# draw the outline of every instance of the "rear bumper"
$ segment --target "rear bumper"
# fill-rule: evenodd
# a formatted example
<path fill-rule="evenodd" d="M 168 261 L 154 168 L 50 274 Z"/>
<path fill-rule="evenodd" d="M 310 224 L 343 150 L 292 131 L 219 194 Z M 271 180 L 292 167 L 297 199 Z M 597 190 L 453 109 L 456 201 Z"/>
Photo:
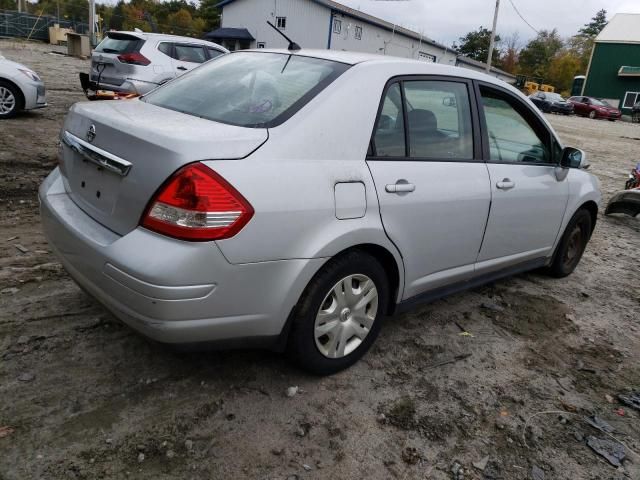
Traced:
<path fill-rule="evenodd" d="M 221 344 L 244 345 L 269 344 L 280 335 L 290 312 L 303 289 L 324 260 L 293 260 L 234 265 L 226 260 L 214 242 L 194 243 L 179 241 L 139 228 L 124 236 L 117 235 L 93 220 L 78 207 L 65 192 L 60 174 L 57 168 L 43 183 L 39 192 L 42 224 L 46 237 L 65 268 L 76 282 L 121 320 L 142 334 L 159 342 L 174 344 Z"/>
<path fill-rule="evenodd" d="M 107 90 L 126 93 L 136 93 L 140 95 L 145 94 L 158 87 L 159 84 L 149 81 L 139 79 L 127 78 L 119 85 L 109 83 L 102 80 L 99 85 L 96 82 L 98 76 L 92 75 L 91 80 L 92 84 L 95 85 L 95 89 Z"/>

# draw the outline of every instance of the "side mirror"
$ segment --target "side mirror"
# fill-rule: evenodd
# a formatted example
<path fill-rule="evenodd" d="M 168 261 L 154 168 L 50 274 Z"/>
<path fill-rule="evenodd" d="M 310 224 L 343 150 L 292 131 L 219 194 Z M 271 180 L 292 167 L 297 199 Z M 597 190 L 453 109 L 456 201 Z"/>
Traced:
<path fill-rule="evenodd" d="M 563 151 L 561 165 L 563 168 L 567 168 L 588 169 L 590 165 L 586 157 L 586 153 L 584 151 L 574 148 L 570 147 L 566 147 Z"/>

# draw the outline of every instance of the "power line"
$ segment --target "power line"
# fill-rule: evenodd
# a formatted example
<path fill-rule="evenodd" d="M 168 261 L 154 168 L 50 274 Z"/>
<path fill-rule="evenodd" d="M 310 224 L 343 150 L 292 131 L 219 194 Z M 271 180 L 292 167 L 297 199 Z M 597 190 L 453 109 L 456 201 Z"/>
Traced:
<path fill-rule="evenodd" d="M 513 0 L 509 0 L 509 1 L 517 14 L 527 26 L 528 26 L 537 34 L 541 33 L 529 23 L 519 11 L 515 4 Z"/>

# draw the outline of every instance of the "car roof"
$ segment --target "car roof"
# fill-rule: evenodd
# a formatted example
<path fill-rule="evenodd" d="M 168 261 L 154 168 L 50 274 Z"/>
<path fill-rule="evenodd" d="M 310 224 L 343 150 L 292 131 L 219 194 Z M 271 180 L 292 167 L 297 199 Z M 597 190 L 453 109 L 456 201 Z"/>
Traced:
<path fill-rule="evenodd" d="M 106 34 L 113 33 L 124 34 L 145 40 L 170 41 L 179 41 L 199 44 L 221 46 L 211 41 L 191 37 L 157 33 L 129 31 L 111 31 Z"/>
<path fill-rule="evenodd" d="M 414 74 L 432 75 L 451 76 L 483 81 L 512 89 L 512 86 L 495 77 L 479 71 L 455 66 L 421 61 L 407 58 L 360 52 L 327 50 L 305 49 L 294 51 L 283 49 L 254 49 L 231 52 L 235 54 L 246 52 L 290 54 L 339 62 L 351 65 L 364 64 L 374 64 L 382 66 L 412 66 Z"/>

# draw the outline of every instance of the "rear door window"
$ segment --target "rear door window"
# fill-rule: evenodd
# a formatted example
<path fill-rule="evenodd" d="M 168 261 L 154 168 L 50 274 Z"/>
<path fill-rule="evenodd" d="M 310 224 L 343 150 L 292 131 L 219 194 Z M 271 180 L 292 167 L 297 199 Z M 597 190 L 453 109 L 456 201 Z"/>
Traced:
<path fill-rule="evenodd" d="M 173 44 L 168 42 L 164 42 L 159 44 L 158 49 L 159 51 L 168 56 L 171 57 L 173 56 Z"/>
<path fill-rule="evenodd" d="M 375 152 L 377 157 L 406 157 L 404 117 L 402 103 L 402 95 L 399 83 L 395 83 L 388 89 L 377 124 L 374 138 Z"/>
<path fill-rule="evenodd" d="M 466 84 L 447 81 L 405 81 L 404 85 L 406 101 L 409 144 L 409 156 L 413 158 L 421 158 L 433 160 L 473 160 L 473 141 L 472 118 L 468 89 Z"/>
<path fill-rule="evenodd" d="M 179 61 L 194 63 L 202 63 L 207 60 L 203 47 L 197 45 L 175 44 L 174 50 L 175 54 L 174 58 Z"/>
<path fill-rule="evenodd" d="M 224 54 L 224 52 L 217 49 L 211 47 L 207 47 L 207 51 L 210 59 L 212 59 Z"/>
<path fill-rule="evenodd" d="M 137 52 L 144 42 L 144 41 L 138 38 L 127 35 L 110 34 L 96 47 L 95 51 L 104 53 L 123 54 Z"/>

